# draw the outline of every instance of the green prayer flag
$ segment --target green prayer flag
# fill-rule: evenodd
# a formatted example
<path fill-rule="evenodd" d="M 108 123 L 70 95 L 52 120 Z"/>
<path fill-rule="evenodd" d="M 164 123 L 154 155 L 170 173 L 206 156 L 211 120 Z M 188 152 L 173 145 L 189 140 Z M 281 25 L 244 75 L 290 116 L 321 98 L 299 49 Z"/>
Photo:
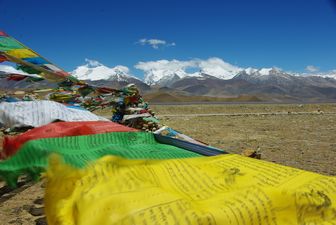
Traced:
<path fill-rule="evenodd" d="M 7 51 L 15 49 L 22 49 L 25 47 L 23 46 L 18 42 L 12 38 L 10 37 L 6 37 L 0 36 L 0 51 L 6 52 Z"/>
<path fill-rule="evenodd" d="M 153 133 L 139 132 L 112 132 L 101 134 L 55 138 L 47 138 L 30 141 L 24 144 L 16 154 L 7 160 L 0 162 L 0 175 L 10 186 L 15 187 L 18 176 L 26 173 L 35 178 L 39 178 L 39 173 L 47 167 L 48 161 L 48 156 L 53 153 L 61 155 L 66 163 L 79 168 L 83 167 L 92 161 L 100 158 L 106 155 L 114 155 L 131 159 L 164 159 L 179 158 L 200 157 L 201 155 L 184 149 L 169 145 L 161 144 L 156 141 Z"/>

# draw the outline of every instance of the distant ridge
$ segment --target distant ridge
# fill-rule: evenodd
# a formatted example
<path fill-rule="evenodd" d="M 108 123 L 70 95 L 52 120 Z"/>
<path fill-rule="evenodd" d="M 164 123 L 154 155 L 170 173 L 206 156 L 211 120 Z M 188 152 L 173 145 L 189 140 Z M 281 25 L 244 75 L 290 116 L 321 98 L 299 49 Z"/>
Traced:
<path fill-rule="evenodd" d="M 200 96 L 189 96 L 176 94 L 166 93 L 154 92 L 156 93 L 145 94 L 144 97 L 148 102 L 153 103 L 173 103 L 194 102 L 261 102 L 262 100 L 255 96 L 243 96 L 245 95 L 234 97 L 222 97 Z"/>

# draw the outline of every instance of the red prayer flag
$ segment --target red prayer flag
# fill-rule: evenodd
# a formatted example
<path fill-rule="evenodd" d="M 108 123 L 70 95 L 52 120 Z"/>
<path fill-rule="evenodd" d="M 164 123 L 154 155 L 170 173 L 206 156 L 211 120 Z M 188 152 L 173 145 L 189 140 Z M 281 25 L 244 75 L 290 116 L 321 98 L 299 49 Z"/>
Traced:
<path fill-rule="evenodd" d="M 84 121 L 80 122 L 61 122 L 51 123 L 44 126 L 38 127 L 30 130 L 22 134 L 15 136 L 5 136 L 3 142 L 3 151 L 1 156 L 0 154 L 0 158 L 6 158 L 16 153 L 20 148 L 23 144 L 29 141 L 44 138 L 50 138 L 70 136 L 78 136 L 85 135 L 98 134 L 112 132 L 129 132 L 138 131 L 138 130 L 125 126 L 113 122 L 103 121 Z"/>
<path fill-rule="evenodd" d="M 6 78 L 8 79 L 6 80 L 20 81 L 26 78 L 26 76 L 24 75 L 16 74 L 12 74 Z"/>
<path fill-rule="evenodd" d="M 1 31 L 0 32 L 0 36 L 4 36 L 8 37 L 9 35 L 8 36 L 5 32 Z"/>
<path fill-rule="evenodd" d="M 5 56 L 1 55 L 0 56 L 0 63 L 8 60 L 7 59 Z"/>

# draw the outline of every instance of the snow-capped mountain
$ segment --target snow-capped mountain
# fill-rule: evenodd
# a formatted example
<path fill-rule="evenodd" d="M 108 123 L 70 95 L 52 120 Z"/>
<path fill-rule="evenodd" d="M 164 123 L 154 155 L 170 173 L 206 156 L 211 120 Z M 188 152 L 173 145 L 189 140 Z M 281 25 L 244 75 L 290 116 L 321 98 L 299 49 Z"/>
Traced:
<path fill-rule="evenodd" d="M 205 75 L 210 75 L 217 78 L 227 80 L 232 78 L 243 69 L 223 61 L 222 59 L 214 57 L 206 60 L 194 59 L 186 61 L 172 60 L 163 60 L 144 62 L 139 62 L 134 68 L 144 71 L 144 82 L 149 85 L 170 86 L 175 82 L 181 79 L 195 77 L 202 79 Z"/>
<path fill-rule="evenodd" d="M 138 78 L 134 76 L 130 75 L 130 70 L 125 66 L 119 65 L 111 68 L 104 65 L 98 62 L 98 61 L 86 59 L 86 64 L 77 67 L 71 74 L 76 77 L 80 80 L 84 80 L 90 84 L 98 86 L 103 86 L 115 88 L 121 88 L 130 83 L 136 84 L 139 89 L 143 92 L 150 90 L 150 87 Z"/>
<path fill-rule="evenodd" d="M 261 83 L 272 83 L 276 85 L 288 85 L 299 80 L 312 81 L 325 83 L 325 78 L 336 79 L 336 70 L 329 73 L 309 74 L 302 73 L 302 74 L 289 73 L 275 67 L 269 68 L 241 68 L 228 63 L 218 58 L 210 58 L 206 60 L 195 59 L 187 61 L 170 60 L 163 60 L 144 62 L 139 62 L 135 67 L 135 68 L 143 71 L 144 75 L 143 82 L 150 86 L 171 87 L 175 83 L 184 79 L 194 78 L 198 80 L 205 80 L 211 77 L 223 80 L 239 79 L 247 81 L 254 84 Z M 136 80 L 141 83 L 140 78 L 130 75 L 130 68 L 120 65 L 113 67 L 108 67 L 94 60 L 90 60 L 86 59 L 86 64 L 78 67 L 71 74 L 81 80 L 97 81 L 101 80 L 105 80 L 121 82 L 130 82 Z"/>
<path fill-rule="evenodd" d="M 278 68 L 264 68 L 258 69 L 252 68 L 248 68 L 239 72 L 234 78 L 235 79 L 242 79 L 248 81 L 252 83 L 260 83 L 271 82 L 275 84 L 279 84 L 286 85 L 286 83 L 288 83 L 292 82 L 293 75 L 290 74 L 285 72 Z"/>
<path fill-rule="evenodd" d="M 335 79 L 336 81 L 336 70 L 333 70 L 333 71 L 321 73 L 309 74 L 300 74 L 298 75 L 309 76 L 316 76 L 326 78 Z"/>
<path fill-rule="evenodd" d="M 325 78 L 331 78 L 336 80 L 336 71 L 331 72 L 333 73 L 323 74 L 325 75 L 322 74 L 321 76 Z"/>
<path fill-rule="evenodd" d="M 257 69 L 249 67 L 241 71 L 237 74 L 237 78 L 239 76 L 246 76 L 246 80 L 248 78 L 252 80 L 252 79 L 265 80 L 269 79 L 275 76 L 279 78 L 290 79 L 294 76 L 296 77 L 305 78 L 319 77 L 320 78 L 328 78 L 335 79 L 336 81 L 336 70 L 331 71 L 329 72 L 305 73 L 301 73 L 287 72 L 275 67 L 271 68 L 265 68 Z"/>
<path fill-rule="evenodd" d="M 133 76 L 129 75 L 130 72 L 128 68 L 124 66 L 119 65 L 111 68 L 104 65 L 98 62 L 98 61 L 86 59 L 86 64 L 84 65 L 78 66 L 75 70 L 71 72 L 71 74 L 80 80 L 88 80 L 93 81 L 102 80 L 119 81 L 117 82 L 125 81 L 129 81 L 129 79 L 135 79 L 139 80 L 138 78 Z"/>
<path fill-rule="evenodd" d="M 205 75 L 204 74 L 213 76 L 217 78 L 225 80 L 229 80 L 233 78 L 236 74 L 243 70 L 242 68 L 236 66 L 226 62 L 219 58 L 213 57 L 215 58 L 210 58 L 207 60 L 202 60 L 199 62 L 200 72 L 201 75 Z"/>
<path fill-rule="evenodd" d="M 240 72 L 245 72 L 247 74 L 251 76 L 258 77 L 268 76 L 274 74 L 278 74 L 282 72 L 281 69 L 273 67 L 271 68 L 264 68 L 258 69 L 250 67 L 248 68 L 247 68 Z"/>
<path fill-rule="evenodd" d="M 176 81 L 184 78 L 190 76 L 197 76 L 197 73 L 193 74 L 194 73 L 187 73 L 186 69 L 194 66 L 194 62 L 186 61 L 170 60 L 172 61 L 166 60 L 157 60 L 159 61 L 140 62 L 134 66 L 135 68 L 143 71 L 144 75 L 144 82 L 149 85 L 169 86 Z"/>
<path fill-rule="evenodd" d="M 188 77 L 198 77 L 202 76 L 198 73 L 189 74 L 182 70 L 170 71 L 172 70 L 150 70 L 145 74 L 144 81 L 146 84 L 150 85 L 169 86 L 175 82 L 181 79 Z"/>
<path fill-rule="evenodd" d="M 253 84 L 254 89 L 260 89 L 256 92 L 272 93 L 276 93 L 282 95 L 295 96 L 301 98 L 307 97 L 312 98 L 317 97 L 324 98 L 326 97 L 332 99 L 336 97 L 336 79 L 328 78 L 324 76 L 319 76 L 315 74 L 296 74 L 283 71 L 281 69 L 275 68 L 254 69 L 248 68 L 241 72 L 236 75 L 233 79 L 238 81 L 241 80 L 246 81 Z"/>

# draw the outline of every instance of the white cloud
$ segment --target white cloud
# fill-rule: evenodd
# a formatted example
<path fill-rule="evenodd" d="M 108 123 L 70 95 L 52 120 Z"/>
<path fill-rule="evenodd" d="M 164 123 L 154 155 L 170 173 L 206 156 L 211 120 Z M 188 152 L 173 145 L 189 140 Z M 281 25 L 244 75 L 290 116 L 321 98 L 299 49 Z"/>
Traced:
<path fill-rule="evenodd" d="M 92 59 L 85 58 L 85 60 L 86 64 L 92 67 L 102 66 L 102 64 L 96 60 L 92 60 Z"/>
<path fill-rule="evenodd" d="M 314 72 L 318 72 L 319 70 L 319 68 L 315 66 L 312 65 L 308 65 L 305 69 L 306 69 L 306 71 L 314 73 Z"/>
<path fill-rule="evenodd" d="M 198 62 L 198 66 L 201 70 L 204 73 L 221 78 L 226 79 L 230 79 L 238 73 L 238 72 L 242 69 L 238 67 L 228 63 L 219 58 L 214 57 L 206 60 L 199 60 Z"/>
<path fill-rule="evenodd" d="M 230 79 L 236 75 L 242 68 L 237 67 L 226 62 L 219 58 L 214 57 L 205 60 L 199 59 L 193 59 L 185 61 L 173 60 L 160 60 L 156 61 L 140 62 L 134 66 L 135 68 L 143 71 L 145 75 L 144 81 L 149 84 L 154 84 L 175 76 L 182 78 L 188 76 L 200 76 L 200 73 L 203 73 L 224 79 Z M 187 72 L 188 68 L 198 72 L 193 73 Z"/>
<path fill-rule="evenodd" d="M 160 49 L 158 48 L 162 47 L 176 46 L 176 42 L 168 43 L 167 41 L 158 39 L 150 39 L 142 38 L 144 39 L 140 39 L 137 43 L 141 45 L 148 45 L 155 49 Z"/>
<path fill-rule="evenodd" d="M 171 71 L 184 70 L 189 67 L 195 67 L 196 65 L 194 61 L 192 60 L 188 61 L 170 60 L 172 61 L 166 60 L 157 60 L 159 61 L 155 61 L 139 62 L 139 63 L 135 65 L 135 68 L 145 71 L 156 70 L 169 70 Z"/>

